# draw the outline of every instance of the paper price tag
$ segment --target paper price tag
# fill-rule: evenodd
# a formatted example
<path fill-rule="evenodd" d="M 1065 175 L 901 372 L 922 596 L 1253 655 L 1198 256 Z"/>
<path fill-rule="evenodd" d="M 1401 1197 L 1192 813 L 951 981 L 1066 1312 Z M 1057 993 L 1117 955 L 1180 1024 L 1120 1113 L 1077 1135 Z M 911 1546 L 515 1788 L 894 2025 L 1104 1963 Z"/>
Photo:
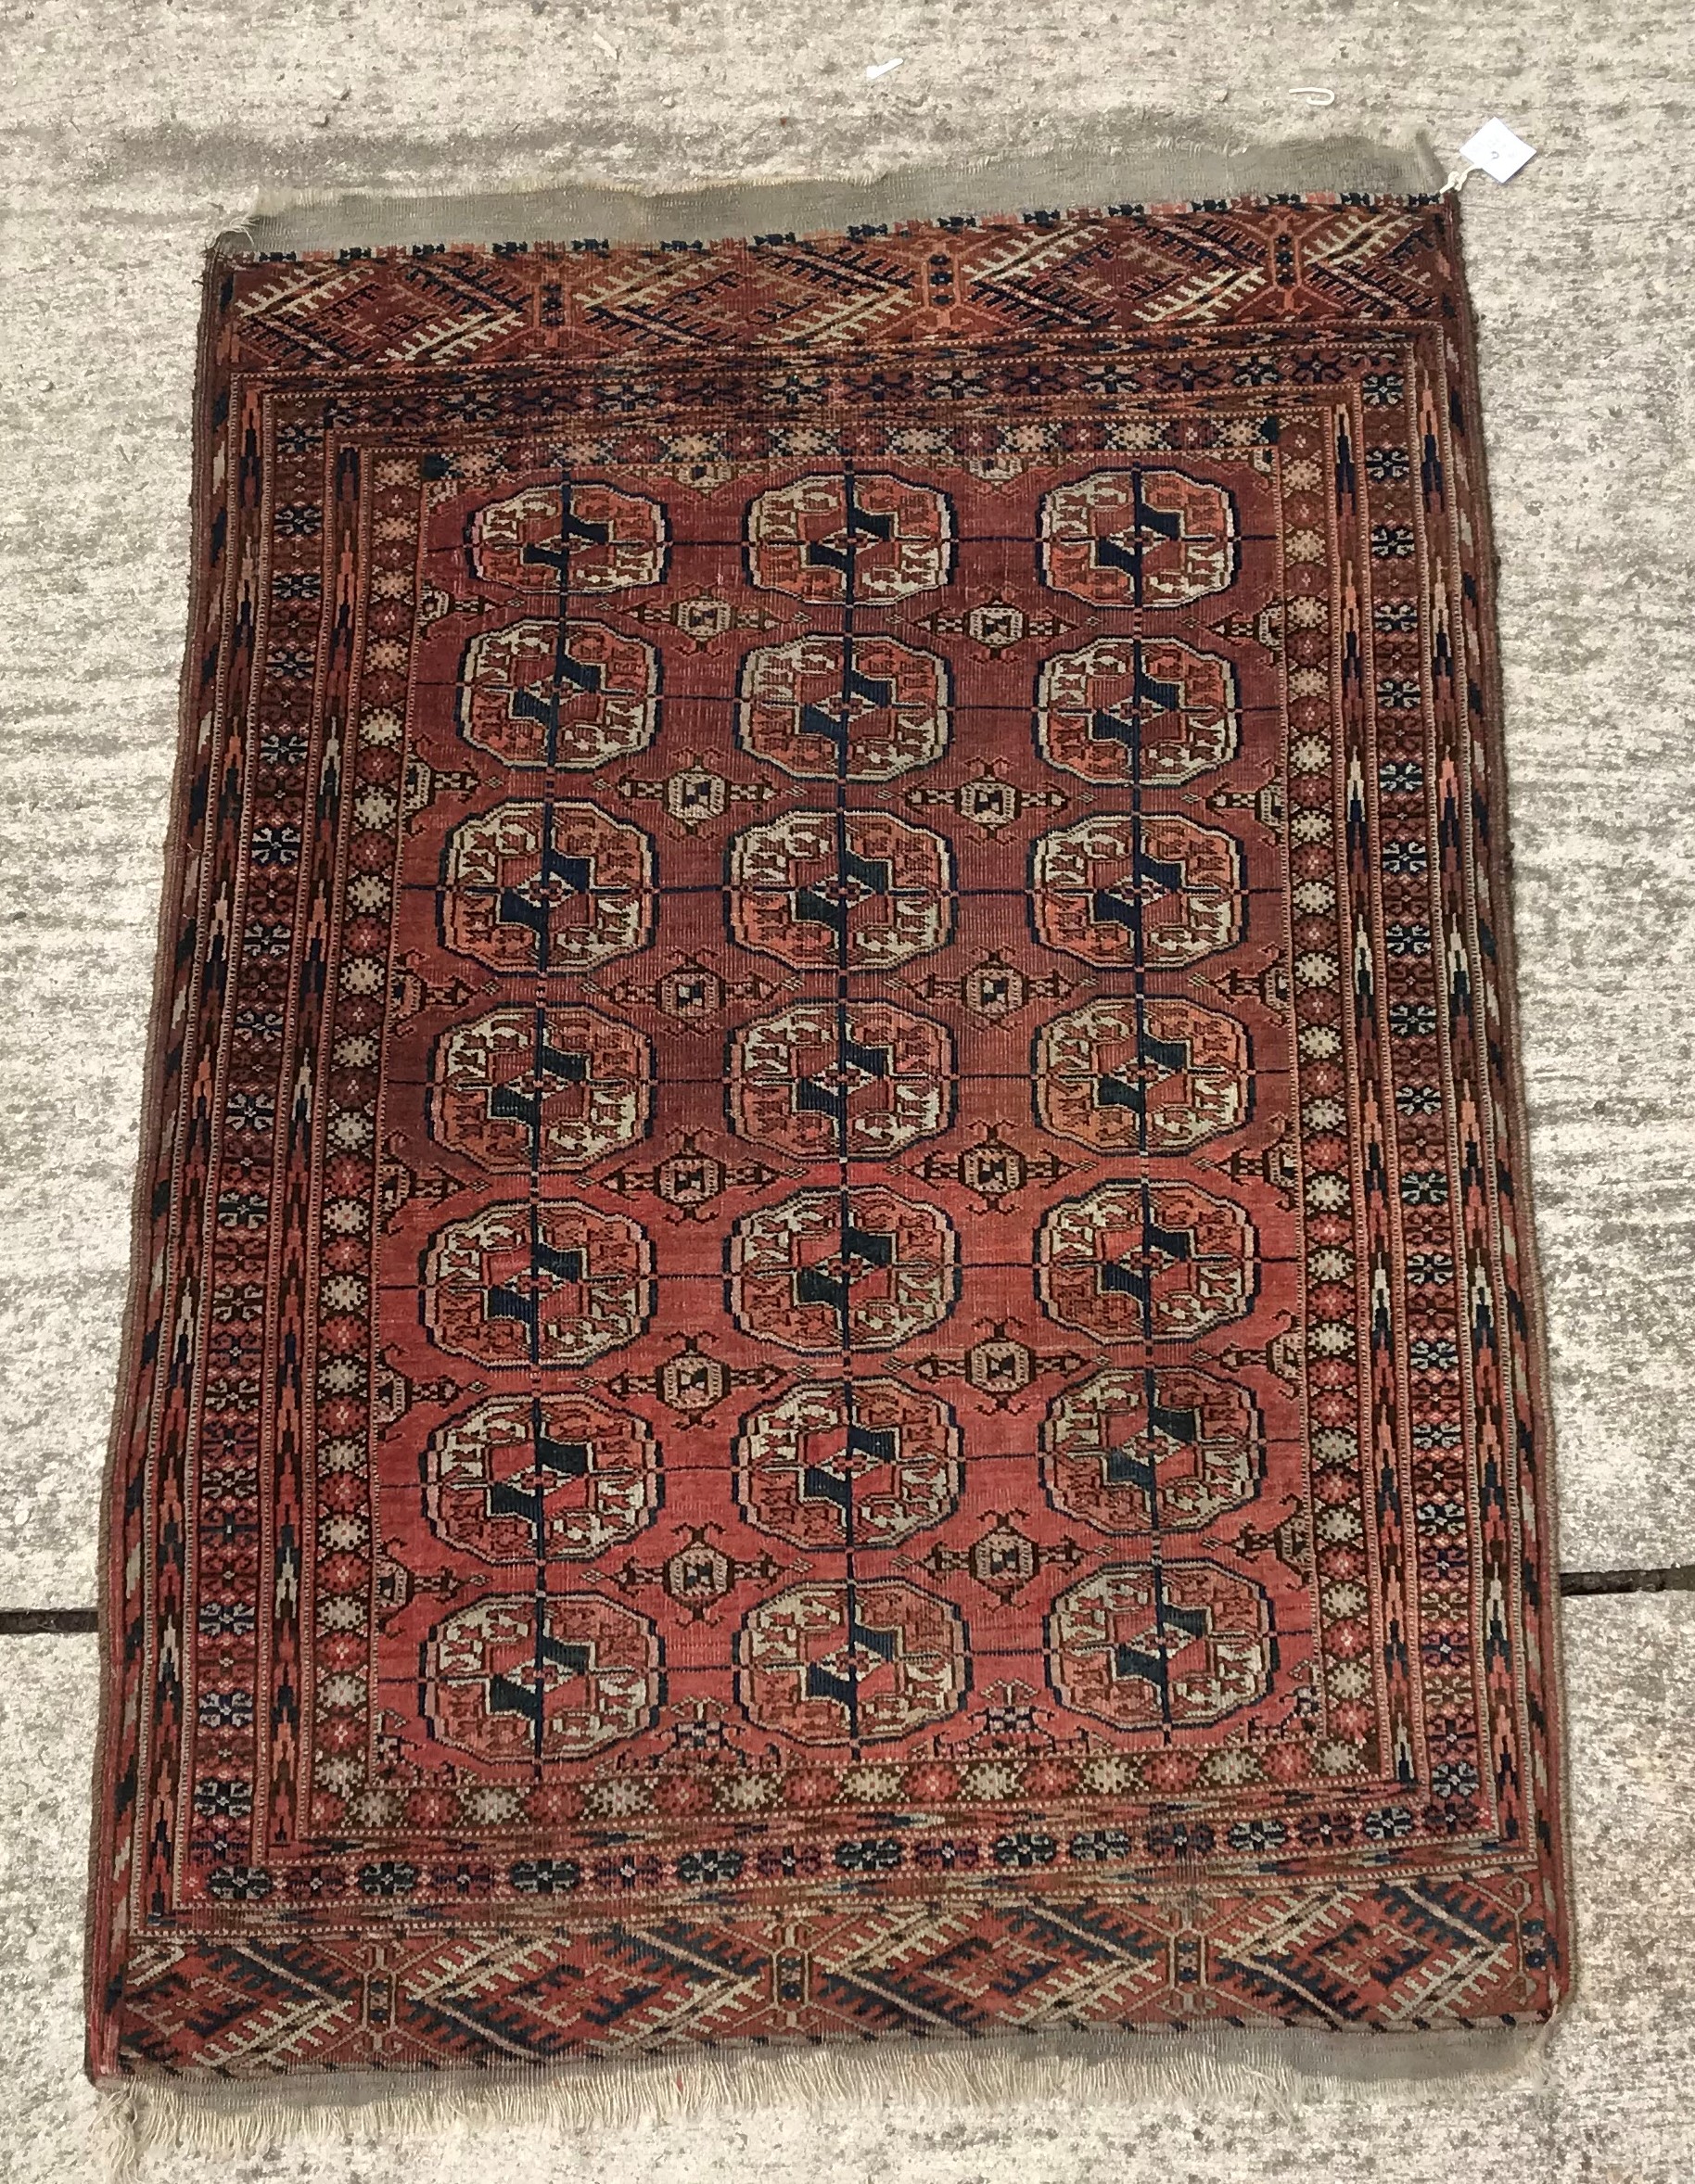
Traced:
<path fill-rule="evenodd" d="M 1460 158 L 1491 176 L 1497 183 L 1505 184 L 1536 155 L 1534 147 L 1523 141 L 1497 117 L 1488 120 L 1460 148 Z"/>

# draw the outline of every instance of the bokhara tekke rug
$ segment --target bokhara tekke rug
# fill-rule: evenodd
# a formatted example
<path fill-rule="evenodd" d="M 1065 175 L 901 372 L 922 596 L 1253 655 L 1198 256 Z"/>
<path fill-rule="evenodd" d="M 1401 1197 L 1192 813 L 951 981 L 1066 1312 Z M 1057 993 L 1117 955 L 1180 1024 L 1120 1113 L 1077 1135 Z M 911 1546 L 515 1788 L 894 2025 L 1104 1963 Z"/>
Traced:
<path fill-rule="evenodd" d="M 197 416 L 196 593 L 105 1587 L 107 1701 L 91 1950 L 91 2066 L 103 2083 L 600 2062 L 743 2044 L 1227 2026 L 1374 2033 L 1535 2025 L 1566 1984 L 1545 1423 L 1504 887 L 1499 729 L 1477 395 L 1451 198 L 1314 196 L 1137 211 L 957 220 L 671 248 L 541 244 L 213 257 Z"/>

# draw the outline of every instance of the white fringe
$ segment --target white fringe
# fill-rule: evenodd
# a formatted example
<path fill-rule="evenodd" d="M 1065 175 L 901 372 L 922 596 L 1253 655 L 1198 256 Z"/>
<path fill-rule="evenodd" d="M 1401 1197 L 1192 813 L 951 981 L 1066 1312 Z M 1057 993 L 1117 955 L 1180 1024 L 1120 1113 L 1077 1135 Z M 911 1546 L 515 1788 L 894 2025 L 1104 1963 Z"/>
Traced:
<path fill-rule="evenodd" d="M 1184 2113 L 1230 2101 L 1287 2115 L 1317 2100 L 1366 2099 L 1423 2104 L 1440 2090 L 1473 2089 L 1481 2078 L 1540 2084 L 1545 2026 L 1396 2034 L 1330 2034 L 1225 2027 L 1098 2037 L 1044 2036 L 949 2044 L 913 2041 L 690 2051 L 627 2060 L 430 2073 L 320 2073 L 278 2080 L 133 2081 L 101 2092 L 98 2129 L 101 2166 L 109 2184 L 137 2184 L 146 2169 L 168 2178 L 168 2156 L 193 2152 L 235 2159 L 295 2140 L 376 2145 L 481 2126 L 617 2127 L 669 2117 L 818 2103 L 1009 2105 L 1056 2099 L 1091 2108 L 1150 2101 Z"/>

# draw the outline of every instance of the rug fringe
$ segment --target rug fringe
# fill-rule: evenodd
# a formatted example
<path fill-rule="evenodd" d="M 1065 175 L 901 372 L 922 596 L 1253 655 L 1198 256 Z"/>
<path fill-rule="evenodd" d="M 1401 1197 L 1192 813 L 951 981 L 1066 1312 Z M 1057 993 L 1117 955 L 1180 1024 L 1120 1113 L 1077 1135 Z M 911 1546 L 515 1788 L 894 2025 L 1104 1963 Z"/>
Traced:
<path fill-rule="evenodd" d="M 328 2074 L 267 2082 L 219 2080 L 204 2086 L 134 2082 L 101 2090 L 97 2152 L 107 2184 L 137 2184 L 154 2155 L 263 2153 L 288 2140 L 383 2143 L 483 2126 L 614 2127 L 716 2112 L 737 2114 L 790 2103 L 863 2101 L 998 2107 L 1054 2099 L 1095 2107 L 1157 2101 L 1186 2111 L 1230 2100 L 1287 2116 L 1318 2100 L 1367 2099 L 1424 2103 L 1436 2092 L 1510 2076 L 1538 2084 L 1547 2026 L 1540 2025 L 1396 2035 L 1259 2032 L 1234 2027 L 1100 2038 L 997 2039 L 958 2044 L 897 2043 L 789 2050 L 695 2051 L 638 2059 L 456 2073 Z"/>
<path fill-rule="evenodd" d="M 569 181 L 533 172 L 483 192 L 438 191 L 413 195 L 311 190 L 261 197 L 249 219 L 218 240 L 223 255 L 453 243 L 472 246 L 594 239 L 621 245 L 707 242 L 739 236 L 794 235 L 974 214 L 1116 207 L 1167 208 L 1206 200 L 1278 194 L 1428 195 L 1442 189 L 1446 166 L 1423 134 L 1397 146 L 1342 135 L 1243 143 L 1204 133 L 1151 133 L 1141 117 L 1122 112 L 1033 154 L 975 158 L 873 173 L 861 179 L 783 176 L 707 181 L 683 190 L 649 191 L 635 185 Z"/>

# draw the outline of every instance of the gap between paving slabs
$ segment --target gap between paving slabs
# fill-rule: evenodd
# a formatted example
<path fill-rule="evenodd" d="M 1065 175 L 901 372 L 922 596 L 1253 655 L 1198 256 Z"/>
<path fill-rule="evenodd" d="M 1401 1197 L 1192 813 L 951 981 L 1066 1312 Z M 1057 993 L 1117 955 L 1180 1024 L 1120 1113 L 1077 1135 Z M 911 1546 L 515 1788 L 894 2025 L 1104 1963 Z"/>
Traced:
<path fill-rule="evenodd" d="M 1655 1594 L 1695 1591 L 1695 1562 L 1664 1567 L 1561 1572 L 1559 1588 L 1563 1597 L 1587 1597 L 1630 1594 Z M 98 1627 L 97 1610 L 91 1608 L 28 1607 L 0 1610 L 0 1638 L 50 1634 L 60 1635 L 95 1633 Z"/>

